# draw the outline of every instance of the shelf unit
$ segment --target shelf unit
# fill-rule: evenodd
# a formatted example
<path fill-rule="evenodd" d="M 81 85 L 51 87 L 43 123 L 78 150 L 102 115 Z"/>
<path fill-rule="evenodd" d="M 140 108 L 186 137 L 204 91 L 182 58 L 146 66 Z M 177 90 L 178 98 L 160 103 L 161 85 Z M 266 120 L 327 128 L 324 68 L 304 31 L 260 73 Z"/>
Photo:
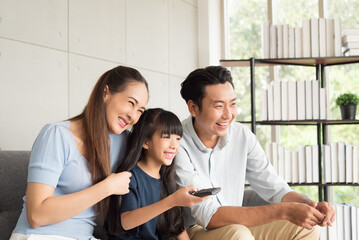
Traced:
<path fill-rule="evenodd" d="M 359 120 L 307 120 L 285 121 L 256 121 L 255 112 L 256 114 L 255 101 L 255 67 L 266 66 L 286 65 L 299 66 L 315 67 L 316 71 L 316 79 L 319 81 L 320 87 L 323 87 L 323 81 L 325 78 L 325 67 L 330 66 L 347 64 L 358 63 L 359 61 L 359 56 L 353 56 L 349 57 L 336 57 L 314 58 L 298 58 L 276 59 L 255 59 L 255 58 L 236 60 L 220 60 L 220 64 L 225 67 L 250 67 L 251 111 L 251 121 L 242 123 L 251 123 L 251 129 L 254 134 L 256 133 L 256 125 L 311 125 L 316 126 L 317 132 L 317 141 L 319 152 L 318 151 L 319 161 L 319 175 L 320 183 L 312 183 L 290 184 L 292 186 L 300 186 L 304 185 L 313 186 L 313 185 L 318 186 L 319 201 L 328 201 L 328 194 L 327 187 L 330 186 L 344 185 L 349 186 L 359 186 L 359 184 L 333 183 L 323 183 L 322 170 L 322 145 L 326 143 L 326 127 L 329 125 L 352 124 L 359 124 Z"/>

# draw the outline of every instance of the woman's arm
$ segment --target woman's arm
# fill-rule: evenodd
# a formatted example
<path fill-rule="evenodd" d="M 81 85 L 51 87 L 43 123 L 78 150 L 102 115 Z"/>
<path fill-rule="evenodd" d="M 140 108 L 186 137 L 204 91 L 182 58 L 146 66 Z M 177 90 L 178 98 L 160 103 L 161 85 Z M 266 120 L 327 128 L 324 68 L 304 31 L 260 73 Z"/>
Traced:
<path fill-rule="evenodd" d="M 112 174 L 102 181 L 84 190 L 75 193 L 59 196 L 54 196 L 54 192 L 55 188 L 49 185 L 39 183 L 29 182 L 27 186 L 26 204 L 27 216 L 29 223 L 32 228 L 35 228 L 46 225 L 53 224 L 66 220 L 82 212 L 107 197 L 113 194 L 123 195 L 129 192 L 128 188 L 130 180 L 131 173 L 127 172 L 120 172 L 122 173 Z"/>
<path fill-rule="evenodd" d="M 134 228 L 143 224 L 173 207 L 180 206 L 191 206 L 195 204 L 204 201 L 209 197 L 201 197 L 203 198 L 193 196 L 188 193 L 191 190 L 195 191 L 196 189 L 192 186 L 187 186 L 180 189 L 174 193 L 163 199 L 153 204 L 140 208 L 130 211 L 125 212 L 121 214 L 121 220 L 123 228 L 127 230 Z"/>

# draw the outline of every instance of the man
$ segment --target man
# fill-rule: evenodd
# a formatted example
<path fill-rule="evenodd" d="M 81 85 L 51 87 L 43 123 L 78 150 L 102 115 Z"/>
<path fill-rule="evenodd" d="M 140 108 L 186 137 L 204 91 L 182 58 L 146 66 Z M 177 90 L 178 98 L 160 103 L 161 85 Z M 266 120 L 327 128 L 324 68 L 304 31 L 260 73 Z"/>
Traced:
<path fill-rule="evenodd" d="M 187 103 L 191 117 L 183 121 L 184 135 L 181 141 L 181 148 L 176 157 L 176 164 L 177 182 L 179 186 L 194 185 L 199 188 L 222 187 L 221 192 L 202 203 L 196 205 L 187 210 L 186 222 L 188 226 L 187 230 L 191 239 L 299 239 L 319 239 L 319 230 L 316 226 L 332 225 L 335 213 L 333 207 L 327 202 L 315 203 L 302 195 L 292 191 L 285 181 L 276 174 L 255 136 L 250 130 L 239 123 L 233 122 L 237 114 L 236 97 L 233 86 L 231 74 L 227 69 L 220 66 L 211 66 L 206 68 L 193 71 L 181 85 L 181 94 Z M 242 207 L 245 179 L 249 182 L 254 190 L 265 200 L 275 204 L 253 207 Z"/>

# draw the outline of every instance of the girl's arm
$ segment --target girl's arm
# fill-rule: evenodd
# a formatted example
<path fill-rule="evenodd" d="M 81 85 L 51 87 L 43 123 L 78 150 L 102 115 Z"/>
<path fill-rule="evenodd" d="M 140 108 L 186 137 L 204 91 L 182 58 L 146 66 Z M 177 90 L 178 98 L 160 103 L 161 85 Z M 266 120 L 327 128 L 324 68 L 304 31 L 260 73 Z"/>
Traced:
<path fill-rule="evenodd" d="M 120 172 L 122 173 L 112 174 L 102 181 L 84 190 L 75 193 L 59 196 L 54 196 L 54 192 L 55 188 L 49 185 L 39 183 L 29 182 L 27 186 L 26 204 L 27 216 L 29 223 L 32 228 L 35 228 L 46 225 L 53 224 L 66 220 L 82 212 L 107 197 L 113 194 L 123 195 L 129 192 L 129 185 L 131 173 L 127 172 Z"/>
<path fill-rule="evenodd" d="M 140 208 L 130 211 L 125 212 L 121 214 L 121 220 L 123 228 L 127 230 L 134 228 L 143 224 L 173 207 L 180 206 L 191 206 L 195 204 L 204 201 L 209 197 L 202 197 L 202 198 L 191 195 L 187 192 L 191 190 L 195 191 L 194 186 L 187 186 L 178 190 L 174 193 L 163 199 L 153 204 Z"/>

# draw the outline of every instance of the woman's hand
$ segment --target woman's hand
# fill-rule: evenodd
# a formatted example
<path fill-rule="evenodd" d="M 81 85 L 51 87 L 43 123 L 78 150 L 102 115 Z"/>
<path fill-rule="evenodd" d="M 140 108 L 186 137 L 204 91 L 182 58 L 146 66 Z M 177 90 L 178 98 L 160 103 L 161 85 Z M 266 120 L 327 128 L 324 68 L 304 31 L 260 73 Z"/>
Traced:
<path fill-rule="evenodd" d="M 130 178 L 132 174 L 129 172 L 122 172 L 118 173 L 113 173 L 107 177 L 104 181 L 106 181 L 110 195 L 114 194 L 119 195 L 123 195 L 129 193 L 129 188 Z"/>
<path fill-rule="evenodd" d="M 210 196 L 202 197 L 192 196 L 194 195 L 189 194 L 189 191 L 197 191 L 197 189 L 192 185 L 181 188 L 174 193 L 170 195 L 170 196 L 174 202 L 174 206 L 192 206 L 203 201 L 207 200 Z"/>

